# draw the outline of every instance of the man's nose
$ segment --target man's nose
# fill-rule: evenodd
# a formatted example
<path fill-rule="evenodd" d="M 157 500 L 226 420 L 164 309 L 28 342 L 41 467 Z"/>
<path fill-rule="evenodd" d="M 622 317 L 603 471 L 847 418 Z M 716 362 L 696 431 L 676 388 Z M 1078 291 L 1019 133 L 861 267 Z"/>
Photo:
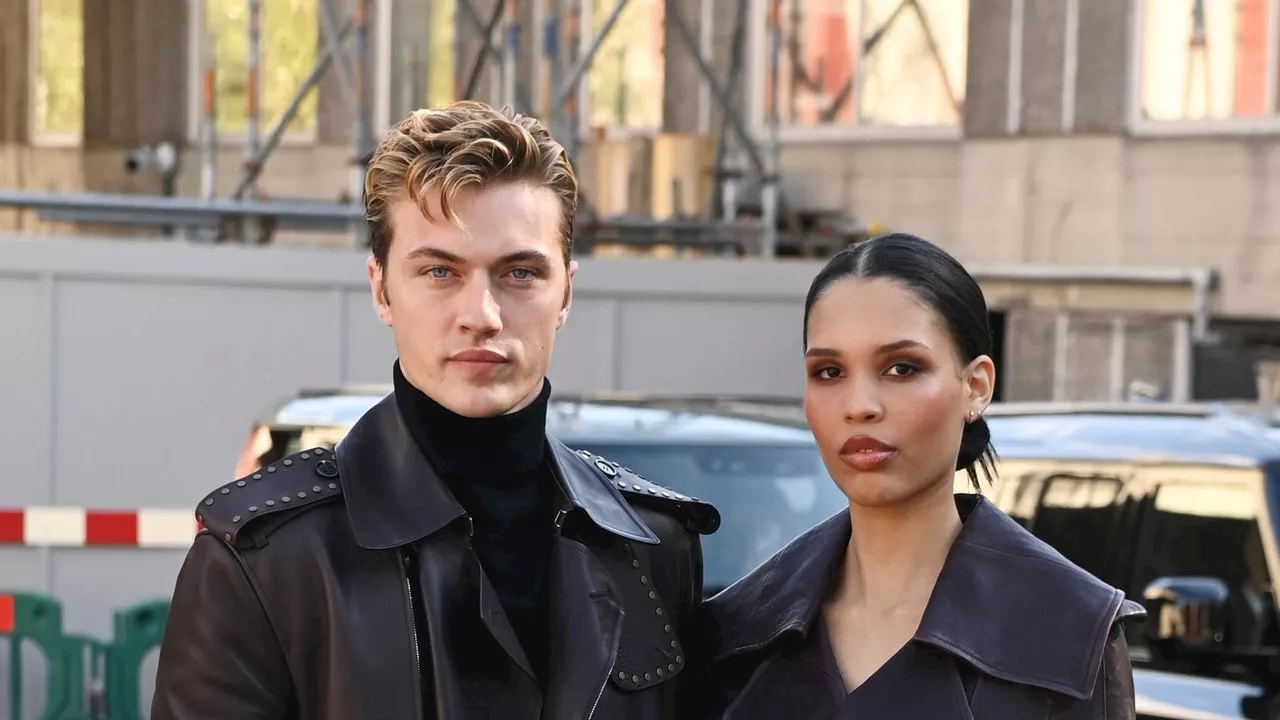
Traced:
<path fill-rule="evenodd" d="M 460 316 L 460 323 L 465 330 L 481 335 L 496 335 L 502 330 L 501 309 L 487 280 L 479 280 L 464 293 L 463 306 Z"/>

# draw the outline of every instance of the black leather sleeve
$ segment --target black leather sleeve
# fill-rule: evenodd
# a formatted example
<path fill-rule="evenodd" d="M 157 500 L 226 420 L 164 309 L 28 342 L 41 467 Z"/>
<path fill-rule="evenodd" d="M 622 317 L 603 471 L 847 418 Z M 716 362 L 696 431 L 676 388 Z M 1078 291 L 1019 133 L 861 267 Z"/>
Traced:
<path fill-rule="evenodd" d="M 1129 652 L 1122 622 L 1115 622 L 1111 628 L 1091 699 L 1087 702 L 1075 702 L 1061 712 L 1057 712 L 1051 715 L 1052 720 L 1135 720 L 1136 714 L 1134 684 Z"/>
<path fill-rule="evenodd" d="M 294 695 L 286 662 L 250 575 L 236 553 L 204 531 L 197 536 L 178 575 L 160 651 L 151 720 L 283 720 L 294 717 Z"/>

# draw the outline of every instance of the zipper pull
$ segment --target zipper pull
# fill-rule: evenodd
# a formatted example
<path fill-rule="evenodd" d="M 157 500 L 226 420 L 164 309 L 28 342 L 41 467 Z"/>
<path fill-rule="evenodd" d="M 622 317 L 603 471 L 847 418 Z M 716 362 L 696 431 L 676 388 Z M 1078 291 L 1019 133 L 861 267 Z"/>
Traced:
<path fill-rule="evenodd" d="M 554 534 L 558 537 L 561 533 L 565 520 L 569 511 L 568 508 L 560 508 L 557 512 L 554 518 L 553 523 L 555 532 Z"/>

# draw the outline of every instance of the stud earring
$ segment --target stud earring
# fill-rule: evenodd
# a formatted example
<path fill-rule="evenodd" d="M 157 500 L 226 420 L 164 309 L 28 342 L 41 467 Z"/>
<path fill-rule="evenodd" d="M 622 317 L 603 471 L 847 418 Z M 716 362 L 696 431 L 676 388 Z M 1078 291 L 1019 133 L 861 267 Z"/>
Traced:
<path fill-rule="evenodd" d="M 966 416 L 966 423 L 972 423 L 975 419 L 977 414 L 973 411 L 969 411 Z"/>

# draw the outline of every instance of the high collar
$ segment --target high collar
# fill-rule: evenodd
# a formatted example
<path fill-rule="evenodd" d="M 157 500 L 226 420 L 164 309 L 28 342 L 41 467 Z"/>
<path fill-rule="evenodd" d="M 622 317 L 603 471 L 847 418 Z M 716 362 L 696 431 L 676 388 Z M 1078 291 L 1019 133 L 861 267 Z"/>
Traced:
<path fill-rule="evenodd" d="M 368 549 L 387 549 L 412 543 L 436 533 L 466 515 L 462 507 L 415 442 L 392 393 L 364 413 L 334 450 L 342 478 L 348 513 L 357 543 Z M 581 510 L 598 528 L 635 542 L 657 545 L 658 539 L 611 482 L 611 478 L 582 456 L 546 435 L 549 465 L 569 510 Z"/>
<path fill-rule="evenodd" d="M 975 665 L 988 675 L 1085 699 L 1091 696 L 1110 626 L 1118 617 L 1143 614 L 1141 607 L 1123 599 L 1123 593 L 1080 569 L 1044 542 L 1040 541 L 980 495 L 958 494 L 955 498 L 964 523 L 947 556 L 913 640 L 930 644 Z M 850 513 L 844 509 L 795 539 L 774 557 L 705 604 L 708 650 L 715 659 L 781 642 L 789 635 L 809 635 L 826 591 L 842 563 L 851 534 Z"/>
<path fill-rule="evenodd" d="M 494 478 L 503 474 L 520 475 L 537 471 L 544 458 L 546 415 L 551 388 L 549 381 L 544 379 L 541 391 L 531 404 L 514 412 L 490 417 L 472 418 L 455 413 L 442 405 L 409 382 L 397 361 L 393 368 L 394 397 L 412 435 L 433 467 L 444 476 L 452 478 Z"/>

